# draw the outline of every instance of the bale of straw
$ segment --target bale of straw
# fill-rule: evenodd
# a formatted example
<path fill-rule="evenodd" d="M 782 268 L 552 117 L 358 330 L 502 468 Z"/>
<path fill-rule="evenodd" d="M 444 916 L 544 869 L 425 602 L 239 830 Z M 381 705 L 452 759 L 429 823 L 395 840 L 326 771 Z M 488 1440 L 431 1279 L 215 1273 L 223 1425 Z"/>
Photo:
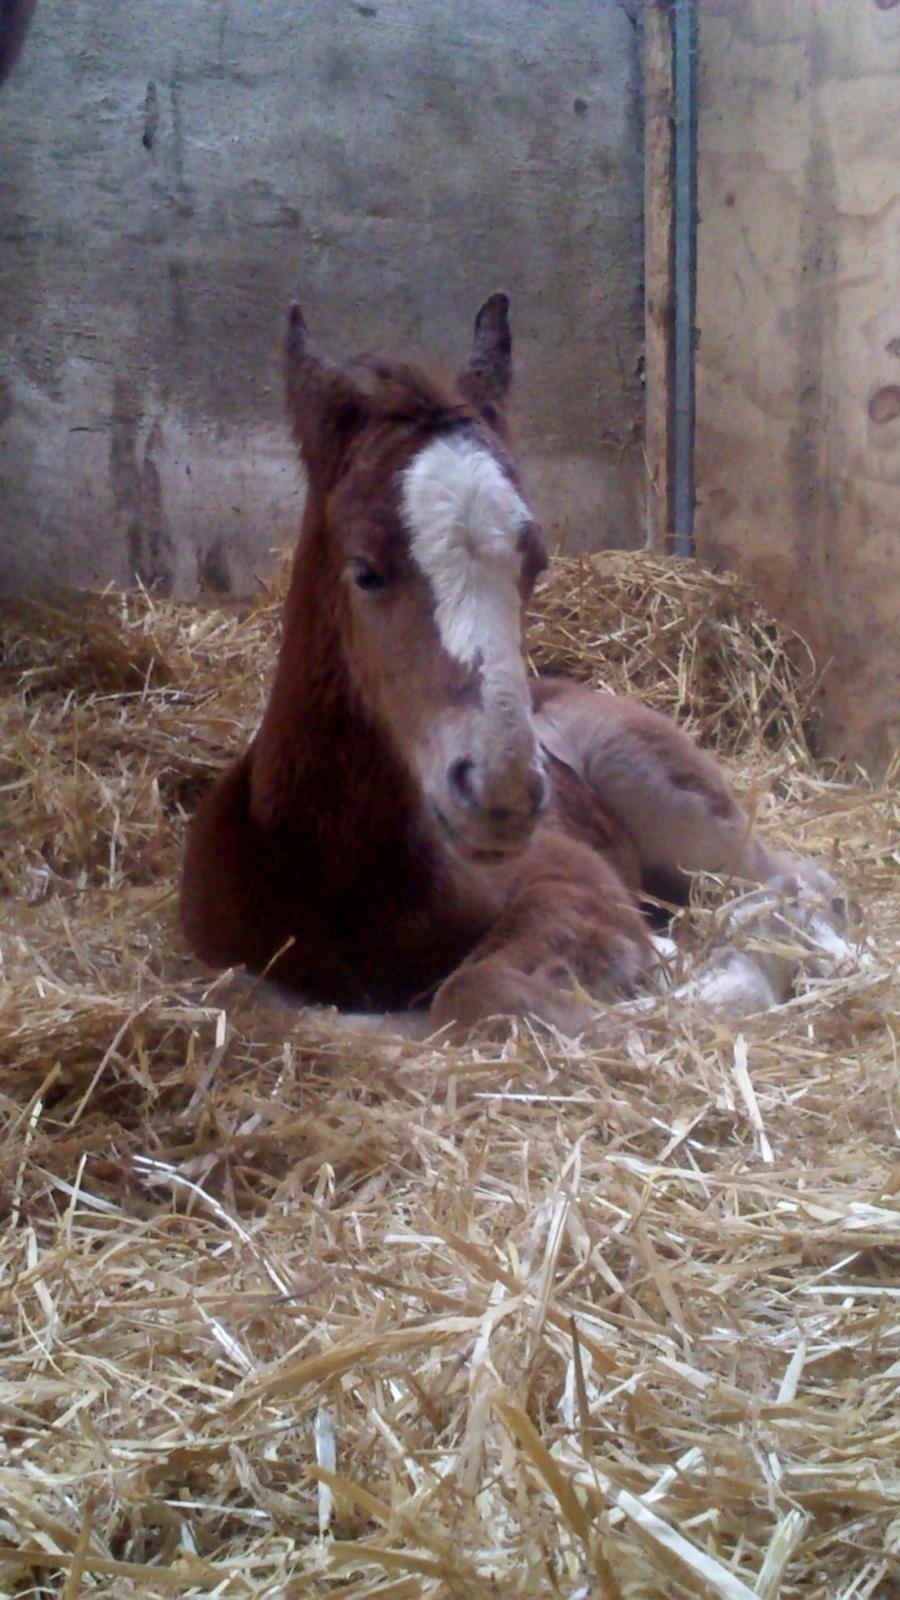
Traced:
<path fill-rule="evenodd" d="M 539 671 L 570 676 L 635 697 L 674 717 L 696 737 L 723 753 L 739 752 L 758 742 L 805 752 L 816 683 L 815 664 L 804 641 L 775 624 L 741 581 L 731 574 L 713 575 L 691 562 L 610 550 L 601 555 L 557 559 L 539 594 L 530 640 L 531 658 Z"/>
<path fill-rule="evenodd" d="M 445 1597 L 888 1596 L 898 1589 L 899 1180 L 895 1149 L 899 802 L 896 774 L 879 786 L 817 768 L 803 741 L 815 671 L 736 582 L 640 555 L 558 561 L 536 602 L 533 660 L 672 709 L 721 753 L 767 829 L 837 869 L 859 904 L 871 963 L 803 986 L 790 1005 L 733 1029 L 658 1003 L 636 1030 L 593 1050 L 519 1026 L 505 1044 L 456 1048 L 350 1034 L 329 1014 L 276 1011 L 238 977 L 202 974 L 177 941 L 173 892 L 186 812 L 246 739 L 260 711 L 275 650 L 282 577 L 251 606 L 202 607 L 121 595 L 6 609 L 0 621 L 0 1420 L 0 1593 L 25 1595 Z M 700 940 L 717 907 L 704 899 L 685 917 L 685 936 Z"/>

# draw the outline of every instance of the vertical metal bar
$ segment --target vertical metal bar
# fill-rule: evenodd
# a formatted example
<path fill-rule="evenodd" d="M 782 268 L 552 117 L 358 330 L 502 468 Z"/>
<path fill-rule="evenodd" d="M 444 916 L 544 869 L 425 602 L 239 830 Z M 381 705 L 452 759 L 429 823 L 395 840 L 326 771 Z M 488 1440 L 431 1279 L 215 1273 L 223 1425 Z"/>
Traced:
<path fill-rule="evenodd" d="M 671 0 L 646 0 L 644 11 L 644 203 L 645 371 L 645 464 L 646 470 L 645 549 L 669 550 L 673 531 L 674 309 L 674 53 Z"/>
<path fill-rule="evenodd" d="M 675 294 L 673 520 L 674 548 L 677 556 L 693 556 L 695 388 L 694 384 L 697 200 L 697 0 L 674 0 L 673 34 L 675 123 L 674 140 L 674 290 Z"/>

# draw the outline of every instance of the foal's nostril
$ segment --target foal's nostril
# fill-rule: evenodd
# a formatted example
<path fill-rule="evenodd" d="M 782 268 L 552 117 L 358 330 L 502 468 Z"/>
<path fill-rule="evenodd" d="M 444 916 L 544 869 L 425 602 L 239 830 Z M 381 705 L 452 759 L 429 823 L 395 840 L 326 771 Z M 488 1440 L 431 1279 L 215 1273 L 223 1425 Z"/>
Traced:
<path fill-rule="evenodd" d="M 547 781 L 541 772 L 530 773 L 517 796 L 518 803 L 514 806 L 507 803 L 487 804 L 489 796 L 481 794 L 478 773 L 475 762 L 471 758 L 463 757 L 454 760 L 448 765 L 446 778 L 449 791 L 457 803 L 478 814 L 483 822 L 499 830 L 509 830 L 514 822 L 518 829 L 525 821 L 530 822 L 544 809 L 547 799 Z"/>
<path fill-rule="evenodd" d="M 450 764 L 447 774 L 447 780 L 450 789 L 457 799 L 470 806 L 475 804 L 476 798 L 473 780 L 474 772 L 474 763 L 468 758 L 458 758 Z"/>

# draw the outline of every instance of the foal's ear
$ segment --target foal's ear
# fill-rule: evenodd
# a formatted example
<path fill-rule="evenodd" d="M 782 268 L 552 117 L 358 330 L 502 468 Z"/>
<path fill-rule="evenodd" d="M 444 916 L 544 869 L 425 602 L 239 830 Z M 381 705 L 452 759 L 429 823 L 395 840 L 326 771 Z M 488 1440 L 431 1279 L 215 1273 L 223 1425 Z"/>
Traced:
<path fill-rule="evenodd" d="M 509 301 L 506 293 L 494 293 L 483 305 L 476 316 L 473 347 L 468 363 L 458 376 L 458 388 L 463 395 L 500 434 L 505 432 L 504 408 L 511 382 L 511 335 L 508 317 Z"/>
<path fill-rule="evenodd" d="M 367 404 L 363 394 L 341 368 L 320 354 L 310 340 L 300 306 L 295 301 L 290 307 L 283 349 L 283 366 L 287 408 L 292 430 L 309 473 L 324 481 L 324 487 L 335 478 L 344 449 L 351 437 L 366 420 Z"/>

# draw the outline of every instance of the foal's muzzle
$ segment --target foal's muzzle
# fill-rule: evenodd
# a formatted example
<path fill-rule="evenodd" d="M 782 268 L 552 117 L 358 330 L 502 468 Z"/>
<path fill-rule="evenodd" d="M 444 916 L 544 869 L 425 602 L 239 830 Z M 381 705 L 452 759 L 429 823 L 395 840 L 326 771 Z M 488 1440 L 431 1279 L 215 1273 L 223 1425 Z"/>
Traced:
<path fill-rule="evenodd" d="M 542 767 L 533 766 L 513 782 L 508 774 L 495 775 L 485 771 L 471 758 L 461 757 L 453 760 L 445 772 L 445 801 L 435 806 L 436 815 L 444 830 L 460 853 L 477 860 L 498 860 L 518 853 L 527 845 L 548 802 L 548 782 Z"/>

